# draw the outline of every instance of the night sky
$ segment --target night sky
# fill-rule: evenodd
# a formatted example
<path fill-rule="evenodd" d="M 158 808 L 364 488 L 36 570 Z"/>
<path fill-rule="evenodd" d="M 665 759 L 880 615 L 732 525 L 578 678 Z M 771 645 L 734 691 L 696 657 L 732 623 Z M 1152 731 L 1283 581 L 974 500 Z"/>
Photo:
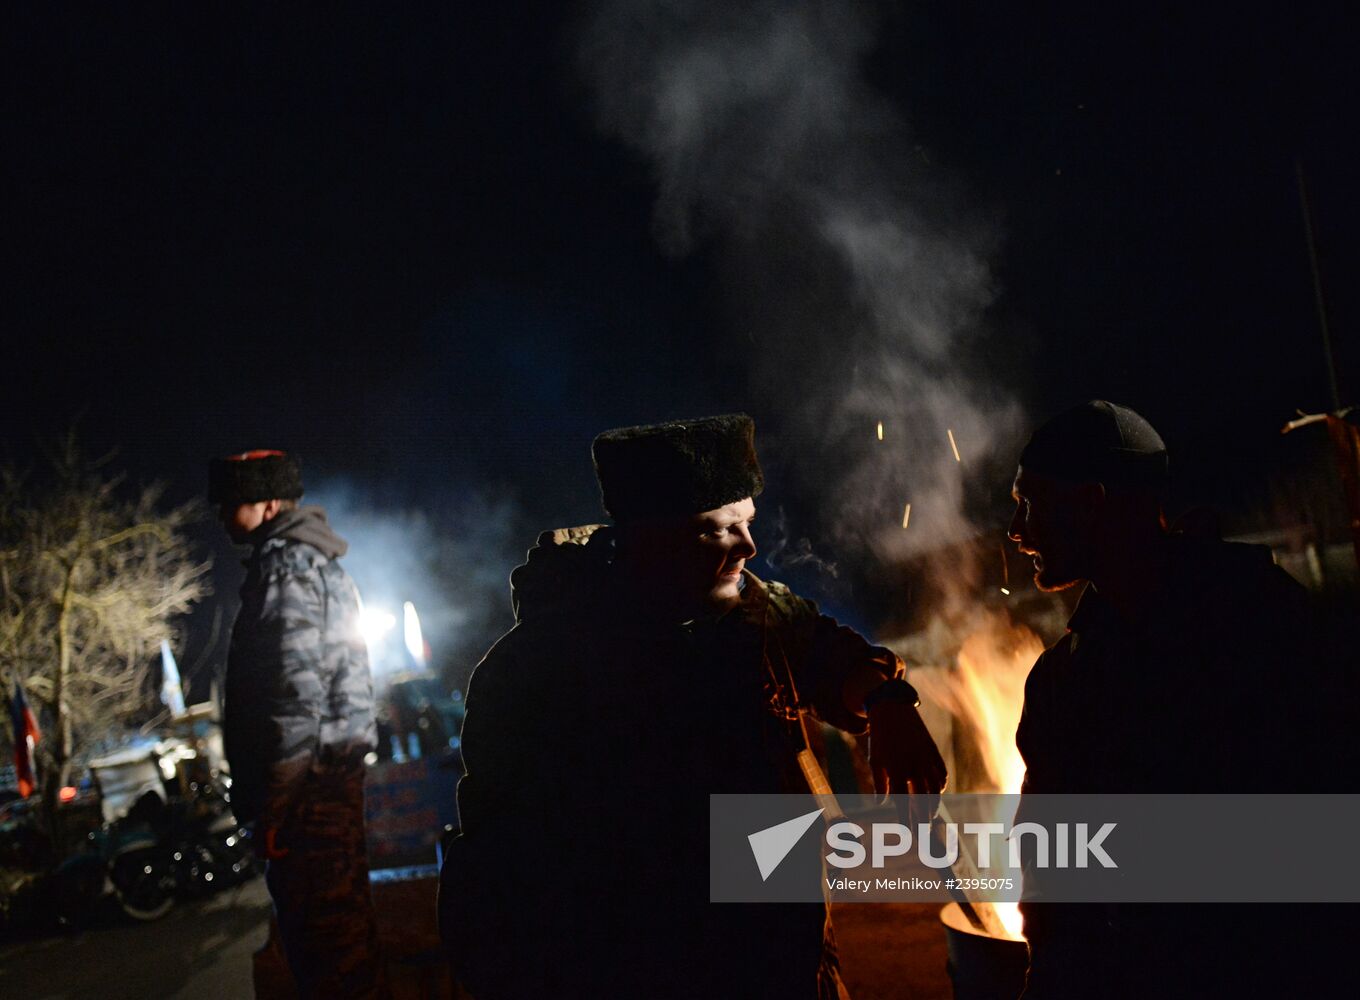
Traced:
<path fill-rule="evenodd" d="M 587 445 L 605 427 L 745 408 L 769 431 L 774 477 L 766 503 L 786 505 L 817 546 L 825 539 L 824 484 L 796 462 L 799 438 L 756 361 L 778 347 L 750 316 L 784 293 L 778 268 L 763 271 L 757 292 L 739 252 L 777 259 L 782 246 L 713 230 L 679 251 L 658 235 L 656 164 L 600 124 L 579 48 L 589 6 L 462 3 L 437 5 L 348 5 L 305 13 L 280 7 L 213 17 L 192 6 L 117 11 L 8 10 L 4 125 L 5 385 L 0 401 L 7 458 L 27 462 L 37 436 L 61 431 L 75 416 L 91 452 L 115 446 L 134 478 L 163 477 L 177 500 L 201 490 L 206 457 L 250 447 L 284 447 L 302 454 L 309 476 L 342 481 L 373 509 L 424 512 L 438 534 L 476 536 L 488 508 L 508 504 L 487 579 L 501 578 L 539 529 L 598 518 Z M 1004 438 L 1023 436 L 1026 423 L 1093 396 L 1117 399 L 1145 412 L 1172 445 L 1183 501 L 1231 503 L 1307 451 L 1280 442 L 1276 431 L 1296 411 L 1330 408 L 1294 167 L 1301 158 L 1310 189 L 1343 403 L 1360 393 L 1354 140 L 1357 81 L 1353 18 L 1342 4 L 1116 6 L 1067 2 L 982 11 L 948 3 L 901 4 L 868 21 L 854 67 L 911 139 L 883 145 L 880 170 L 927 178 L 936 215 L 987 229 L 992 296 L 956 364 L 1004 388 L 1026 415 Z M 1000 531 L 1009 481 L 989 471 L 968 489 L 980 528 Z M 791 386 L 812 356 L 788 352 Z"/>

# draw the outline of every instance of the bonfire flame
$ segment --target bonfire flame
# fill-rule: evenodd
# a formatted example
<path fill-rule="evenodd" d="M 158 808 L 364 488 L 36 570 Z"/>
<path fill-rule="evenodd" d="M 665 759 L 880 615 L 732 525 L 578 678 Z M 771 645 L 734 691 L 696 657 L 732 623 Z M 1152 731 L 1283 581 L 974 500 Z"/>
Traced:
<path fill-rule="evenodd" d="M 925 667 L 914 670 L 910 677 L 925 703 L 937 706 L 951 716 L 955 764 L 951 774 L 951 790 L 961 792 L 996 792 L 1011 794 L 1020 793 L 1025 767 L 1014 740 L 1022 709 L 1025 678 L 1044 646 L 1038 637 L 1026 627 L 1013 625 L 1005 616 L 992 616 L 970 633 L 961 646 L 954 667 Z M 993 906 L 1008 935 L 1020 940 L 1022 923 L 1016 903 L 1000 903 Z M 995 816 L 994 821 L 1008 822 L 1010 816 Z"/>

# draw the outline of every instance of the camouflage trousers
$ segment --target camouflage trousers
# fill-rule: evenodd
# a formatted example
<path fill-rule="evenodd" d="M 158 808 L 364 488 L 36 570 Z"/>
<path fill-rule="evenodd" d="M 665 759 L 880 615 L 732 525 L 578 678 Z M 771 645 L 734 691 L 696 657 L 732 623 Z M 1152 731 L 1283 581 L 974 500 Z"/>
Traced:
<path fill-rule="evenodd" d="M 276 840 L 289 853 L 268 863 L 265 877 L 274 905 L 284 952 L 301 997 L 354 998 L 385 997 L 387 992 L 378 945 L 376 921 L 370 892 L 364 830 L 363 765 L 328 767 L 310 777 L 306 795 Z"/>

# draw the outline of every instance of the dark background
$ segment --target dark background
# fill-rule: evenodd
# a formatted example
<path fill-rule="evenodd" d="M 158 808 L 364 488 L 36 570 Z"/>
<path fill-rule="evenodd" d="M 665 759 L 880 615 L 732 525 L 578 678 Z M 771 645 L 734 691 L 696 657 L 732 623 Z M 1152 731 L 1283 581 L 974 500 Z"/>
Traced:
<path fill-rule="evenodd" d="M 603 427 L 743 408 L 776 432 L 780 421 L 747 398 L 748 357 L 727 349 L 738 333 L 720 245 L 702 242 L 684 257 L 661 253 L 653 236 L 654 177 L 643 159 L 597 131 L 572 59 L 578 6 L 466 3 L 207 11 L 170 6 L 7 11 L 3 175 L 4 308 L 3 459 L 31 462 L 36 439 L 78 424 L 90 452 L 116 447 L 133 479 L 164 478 L 176 501 L 199 492 L 206 457 L 252 447 L 285 447 L 302 455 L 311 479 L 340 480 L 372 511 L 422 511 L 436 536 L 471 540 L 459 550 L 499 581 L 540 528 L 598 520 L 587 446 Z M 1249 528 L 1307 515 L 1270 508 L 1271 482 L 1315 475 L 1325 457 L 1313 435 L 1277 435 L 1291 415 L 1331 408 L 1294 169 L 1302 161 L 1310 190 L 1343 404 L 1357 392 L 1354 18 L 1342 3 L 1118 6 L 1064 2 L 983 11 L 934 2 L 884 10 L 862 71 L 910 124 L 921 156 L 949 177 L 970 209 L 997 221 L 996 299 L 987 314 L 988 335 L 968 361 L 1001 375 L 1035 420 L 1092 396 L 1127 402 L 1152 419 L 1174 451 L 1179 506 L 1215 502 Z M 502 589 L 479 604 L 445 654 L 460 677 L 509 618 Z M 875 590 L 871 565 L 824 589 L 834 609 L 871 626 L 900 595 Z M 1009 482 L 995 474 L 976 484 L 982 531 L 1002 532 Z M 815 488 L 789 475 L 771 487 L 818 538 Z M 218 591 L 230 595 L 236 569 L 219 557 Z M 482 544 L 483 519 L 498 503 L 504 516 Z M 228 548 L 206 527 L 203 542 L 225 558 Z"/>

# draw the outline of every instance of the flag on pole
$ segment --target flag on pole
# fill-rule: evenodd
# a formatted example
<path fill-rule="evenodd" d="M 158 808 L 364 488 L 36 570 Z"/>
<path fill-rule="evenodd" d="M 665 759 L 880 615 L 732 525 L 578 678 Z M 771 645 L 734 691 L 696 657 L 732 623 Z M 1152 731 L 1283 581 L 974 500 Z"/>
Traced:
<path fill-rule="evenodd" d="M 41 736 L 36 719 L 27 702 L 21 682 L 16 677 L 14 693 L 10 707 L 14 739 L 15 770 L 20 794 L 25 798 L 29 797 L 37 787 L 33 759 L 33 751 Z"/>
<path fill-rule="evenodd" d="M 162 675 L 162 685 L 161 698 L 172 714 L 176 716 L 185 714 L 186 708 L 181 679 L 176 661 L 168 641 L 163 639 L 161 643 Z"/>

